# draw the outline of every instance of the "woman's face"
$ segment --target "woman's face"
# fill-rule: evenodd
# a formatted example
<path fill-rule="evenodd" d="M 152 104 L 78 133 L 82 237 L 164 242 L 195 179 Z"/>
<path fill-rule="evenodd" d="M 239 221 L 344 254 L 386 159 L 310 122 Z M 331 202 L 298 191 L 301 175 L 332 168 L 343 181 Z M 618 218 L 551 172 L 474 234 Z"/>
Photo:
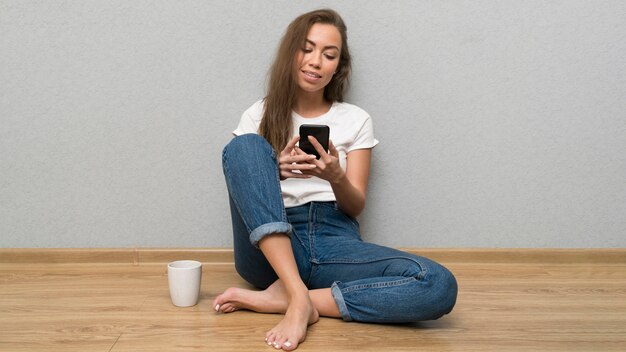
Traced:
<path fill-rule="evenodd" d="M 316 92 L 322 93 L 325 86 L 329 83 L 337 69 L 339 62 L 342 42 L 340 33 L 334 25 L 316 23 L 309 29 L 304 46 L 296 55 L 296 81 L 301 90 L 311 93 Z"/>

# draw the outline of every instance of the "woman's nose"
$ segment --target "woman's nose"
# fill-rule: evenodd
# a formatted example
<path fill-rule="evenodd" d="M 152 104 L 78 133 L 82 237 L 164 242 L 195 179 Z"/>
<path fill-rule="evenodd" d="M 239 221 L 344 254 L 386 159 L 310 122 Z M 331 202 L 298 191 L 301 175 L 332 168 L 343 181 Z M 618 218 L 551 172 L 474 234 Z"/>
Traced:
<path fill-rule="evenodd" d="M 315 68 L 319 68 L 321 64 L 321 60 L 319 56 L 317 55 L 311 55 L 308 62 L 309 65 L 315 67 Z"/>

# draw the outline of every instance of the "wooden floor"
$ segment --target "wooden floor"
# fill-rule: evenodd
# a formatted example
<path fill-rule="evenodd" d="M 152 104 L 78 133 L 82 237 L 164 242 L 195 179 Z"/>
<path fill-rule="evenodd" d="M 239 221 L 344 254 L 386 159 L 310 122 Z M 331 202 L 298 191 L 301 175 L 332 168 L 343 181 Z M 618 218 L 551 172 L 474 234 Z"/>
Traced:
<path fill-rule="evenodd" d="M 540 255 L 524 252 L 493 252 L 491 257 L 483 252 L 477 256 L 452 254 L 434 250 L 432 255 L 449 267 L 457 277 L 460 288 L 457 305 L 452 313 L 439 320 L 415 324 L 389 325 L 347 323 L 337 319 L 323 318 L 309 329 L 308 337 L 297 351 L 626 351 L 626 251 L 612 251 L 606 256 L 596 253 L 590 258 L 583 253 L 540 251 Z M 36 263 L 5 250 L 0 257 L 0 351 L 88 351 L 93 352 L 154 351 L 272 351 L 264 342 L 264 333 L 278 322 L 282 316 L 241 311 L 229 314 L 216 314 L 209 305 L 213 298 L 229 286 L 248 287 L 236 273 L 232 263 L 210 260 L 204 263 L 200 304 L 190 308 L 176 308 L 169 299 L 165 262 L 157 262 L 177 255 L 153 256 L 152 262 L 137 260 L 137 251 L 130 263 L 109 262 L 94 254 L 94 263 L 89 262 L 90 254 L 80 253 L 81 260 L 62 255 Z"/>

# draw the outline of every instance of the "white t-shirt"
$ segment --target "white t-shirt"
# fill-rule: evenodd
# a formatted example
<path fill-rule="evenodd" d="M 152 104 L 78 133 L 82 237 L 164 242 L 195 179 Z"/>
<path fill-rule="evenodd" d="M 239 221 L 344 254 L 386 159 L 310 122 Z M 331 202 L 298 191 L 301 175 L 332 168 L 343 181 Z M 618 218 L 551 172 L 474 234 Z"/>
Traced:
<path fill-rule="evenodd" d="M 346 165 L 346 156 L 352 150 L 373 148 L 379 142 L 374 137 L 372 120 L 368 113 L 353 104 L 334 102 L 327 113 L 313 118 L 305 118 L 294 112 L 292 114 L 294 130 L 294 136 L 298 134 L 300 124 L 313 124 L 328 125 L 330 129 L 330 137 L 339 154 L 340 165 L 345 171 Z M 281 187 L 285 208 L 293 207 L 313 201 L 336 201 L 330 182 L 316 177 L 306 179 L 291 178 L 281 181 Z M 249 133 L 258 133 L 259 126 L 264 112 L 264 103 L 261 99 L 244 112 L 237 128 L 233 133 L 238 136 Z"/>

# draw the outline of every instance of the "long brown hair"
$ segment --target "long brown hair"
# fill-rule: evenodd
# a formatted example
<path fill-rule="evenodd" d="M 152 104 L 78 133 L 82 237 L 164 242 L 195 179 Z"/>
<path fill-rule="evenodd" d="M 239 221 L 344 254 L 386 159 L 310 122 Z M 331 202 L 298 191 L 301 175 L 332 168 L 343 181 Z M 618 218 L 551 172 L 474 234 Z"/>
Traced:
<path fill-rule="evenodd" d="M 292 119 L 292 110 L 296 101 L 297 85 L 295 75 L 295 58 L 298 51 L 302 49 L 305 44 L 308 32 L 312 25 L 317 23 L 334 25 L 338 30 L 342 40 L 340 58 L 336 72 L 331 80 L 324 89 L 324 99 L 329 102 L 343 102 L 344 91 L 348 88 L 351 69 L 351 59 L 347 42 L 347 29 L 342 19 L 338 13 L 329 9 L 321 9 L 301 15 L 291 22 L 282 38 L 274 61 L 270 69 L 266 96 L 264 100 L 264 113 L 259 129 L 259 134 L 269 142 L 278 154 L 283 149 L 291 138 L 293 126 Z"/>

